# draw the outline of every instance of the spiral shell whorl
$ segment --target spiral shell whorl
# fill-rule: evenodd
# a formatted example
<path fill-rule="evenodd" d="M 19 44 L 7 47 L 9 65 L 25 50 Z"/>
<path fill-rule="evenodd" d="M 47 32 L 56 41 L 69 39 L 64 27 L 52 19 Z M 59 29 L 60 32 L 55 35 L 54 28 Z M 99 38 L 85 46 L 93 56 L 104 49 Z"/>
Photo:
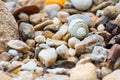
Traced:
<path fill-rule="evenodd" d="M 80 39 L 82 39 L 87 35 L 89 31 L 87 23 L 83 20 L 81 19 L 74 19 L 74 21 L 73 19 L 69 25 L 68 30 L 73 36 L 74 36 Z"/>

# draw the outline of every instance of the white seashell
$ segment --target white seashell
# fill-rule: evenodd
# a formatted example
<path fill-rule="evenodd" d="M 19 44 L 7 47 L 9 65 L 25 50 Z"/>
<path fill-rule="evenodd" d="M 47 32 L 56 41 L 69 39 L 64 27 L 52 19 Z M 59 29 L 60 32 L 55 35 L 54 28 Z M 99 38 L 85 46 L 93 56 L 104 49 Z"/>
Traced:
<path fill-rule="evenodd" d="M 91 7 L 92 3 L 92 0 L 70 0 L 74 7 L 79 10 L 87 10 Z"/>
<path fill-rule="evenodd" d="M 89 31 L 87 23 L 83 20 L 81 19 L 75 19 L 71 21 L 69 25 L 68 30 L 72 35 L 80 39 L 82 39 L 87 35 Z M 83 29 L 80 29 L 81 28 Z"/>

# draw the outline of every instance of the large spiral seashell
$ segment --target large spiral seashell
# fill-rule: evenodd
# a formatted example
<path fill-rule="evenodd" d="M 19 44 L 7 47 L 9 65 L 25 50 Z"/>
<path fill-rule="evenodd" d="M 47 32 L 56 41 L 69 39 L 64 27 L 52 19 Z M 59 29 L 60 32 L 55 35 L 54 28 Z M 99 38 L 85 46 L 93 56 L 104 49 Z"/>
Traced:
<path fill-rule="evenodd" d="M 89 31 L 87 23 L 83 20 L 81 19 L 75 19 L 71 21 L 69 25 L 68 30 L 72 35 L 80 39 L 82 39 L 87 35 Z"/>

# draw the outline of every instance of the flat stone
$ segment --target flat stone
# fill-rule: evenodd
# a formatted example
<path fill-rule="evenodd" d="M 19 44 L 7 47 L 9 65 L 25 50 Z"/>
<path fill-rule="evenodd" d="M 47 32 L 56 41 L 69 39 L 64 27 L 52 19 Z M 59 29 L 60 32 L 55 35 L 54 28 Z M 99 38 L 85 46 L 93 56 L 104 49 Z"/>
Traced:
<path fill-rule="evenodd" d="M 120 80 L 120 69 L 118 70 L 116 70 L 111 73 L 103 78 L 103 80 Z"/>
<path fill-rule="evenodd" d="M 0 0 L 0 52 L 7 51 L 8 49 L 7 42 L 13 39 L 18 39 L 18 26 L 14 18 L 7 8 L 4 3 Z"/>
<path fill-rule="evenodd" d="M 70 75 L 70 79 L 73 80 L 97 80 L 97 76 L 96 67 L 91 63 L 87 63 L 85 64 L 77 65 L 76 67 L 71 70 Z"/>

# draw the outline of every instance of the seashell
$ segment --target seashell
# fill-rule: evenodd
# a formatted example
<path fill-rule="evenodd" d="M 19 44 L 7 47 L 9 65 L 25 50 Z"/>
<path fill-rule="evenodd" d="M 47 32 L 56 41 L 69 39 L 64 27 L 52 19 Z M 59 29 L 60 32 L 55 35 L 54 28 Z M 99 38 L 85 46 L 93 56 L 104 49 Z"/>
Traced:
<path fill-rule="evenodd" d="M 85 1 L 81 0 L 70 0 L 74 7 L 79 10 L 88 10 L 91 6 L 92 4 L 92 0 L 83 0 Z"/>
<path fill-rule="evenodd" d="M 88 26 L 84 20 L 79 19 L 75 19 L 71 21 L 69 25 L 68 30 L 72 35 L 80 39 L 82 39 L 87 35 L 89 31 Z"/>
<path fill-rule="evenodd" d="M 93 26 L 94 24 L 94 22 L 92 18 L 88 15 L 82 14 L 83 15 L 79 14 L 76 14 L 72 15 L 67 18 L 69 24 L 72 20 L 73 20 L 77 18 L 84 20 L 87 24 L 89 26 Z"/>

